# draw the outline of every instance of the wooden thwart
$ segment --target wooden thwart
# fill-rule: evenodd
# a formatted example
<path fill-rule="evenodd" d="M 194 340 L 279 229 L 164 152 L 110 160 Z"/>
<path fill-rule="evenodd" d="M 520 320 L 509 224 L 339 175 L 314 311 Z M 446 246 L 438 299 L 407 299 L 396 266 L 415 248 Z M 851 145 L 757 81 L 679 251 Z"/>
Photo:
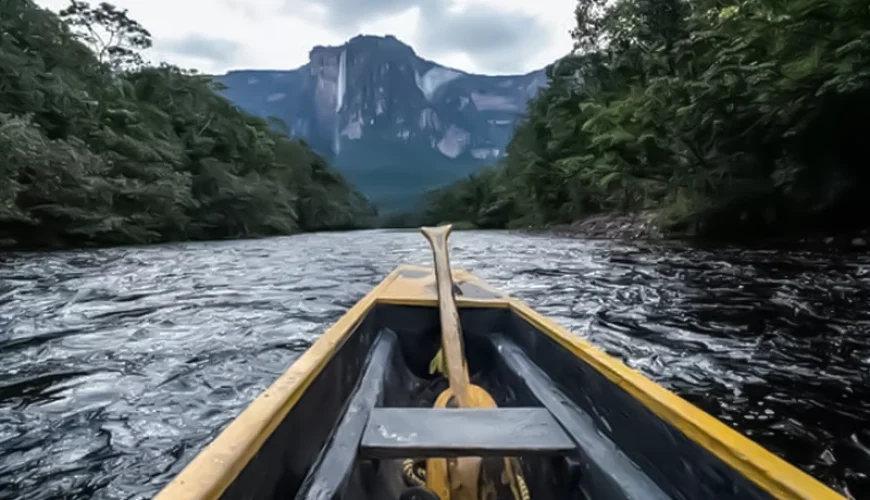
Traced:
<path fill-rule="evenodd" d="M 380 459 L 476 456 L 481 457 L 490 456 L 494 457 L 568 453 L 576 446 L 548 410 L 541 408 L 460 409 L 398 408 L 376 408 L 371 414 L 363 435 L 360 452 L 363 457 Z"/>

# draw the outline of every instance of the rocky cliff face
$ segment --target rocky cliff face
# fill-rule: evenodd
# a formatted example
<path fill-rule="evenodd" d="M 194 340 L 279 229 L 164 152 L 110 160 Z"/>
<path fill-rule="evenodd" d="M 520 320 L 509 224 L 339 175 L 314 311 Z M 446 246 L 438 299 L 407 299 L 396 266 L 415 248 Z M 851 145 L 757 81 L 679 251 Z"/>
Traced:
<path fill-rule="evenodd" d="M 448 183 L 502 157 L 517 120 L 524 111 L 527 102 L 547 80 L 543 70 L 516 76 L 495 76 L 473 75 L 445 67 L 418 57 L 411 48 L 393 37 L 358 36 L 340 47 L 316 46 L 310 53 L 310 63 L 292 71 L 236 71 L 217 78 L 226 88 L 222 93 L 244 109 L 264 117 L 273 116 L 282 120 L 292 136 L 302 138 L 327 157 L 374 202 L 385 208 L 407 207 L 426 190 Z"/>

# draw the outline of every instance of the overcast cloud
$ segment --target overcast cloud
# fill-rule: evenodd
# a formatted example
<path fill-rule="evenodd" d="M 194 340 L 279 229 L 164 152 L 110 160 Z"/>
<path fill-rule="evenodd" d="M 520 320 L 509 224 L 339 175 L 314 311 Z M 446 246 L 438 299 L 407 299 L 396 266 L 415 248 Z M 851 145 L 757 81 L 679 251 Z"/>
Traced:
<path fill-rule="evenodd" d="M 241 46 L 239 42 L 225 39 L 217 38 L 195 33 L 191 33 L 180 38 L 162 41 L 162 46 L 172 53 L 184 56 L 202 59 L 208 63 L 220 66 L 231 66 L 235 61 L 235 57 Z"/>
<path fill-rule="evenodd" d="M 502 74 L 522 73 L 543 67 L 569 51 L 572 43 L 568 33 L 572 26 L 575 0 L 382 0 L 114 0 L 117 6 L 128 9 L 131 16 L 152 32 L 155 47 L 148 54 L 152 62 L 164 61 L 209 73 L 220 73 L 233 69 L 292 69 L 307 63 L 309 50 L 315 45 L 338 45 L 358 34 L 393 35 L 413 47 L 419 55 L 448 66 L 475 73 Z M 43 6 L 56 10 L 67 5 L 68 0 L 36 0 Z"/>

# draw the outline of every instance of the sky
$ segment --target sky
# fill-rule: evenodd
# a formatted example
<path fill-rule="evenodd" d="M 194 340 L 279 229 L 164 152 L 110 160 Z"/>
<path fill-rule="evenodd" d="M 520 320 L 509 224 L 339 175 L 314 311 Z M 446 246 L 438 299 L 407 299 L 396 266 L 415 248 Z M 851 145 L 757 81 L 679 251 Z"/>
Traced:
<path fill-rule="evenodd" d="M 447 66 L 474 73 L 493 74 L 517 74 L 539 69 L 571 51 L 572 43 L 569 32 L 574 25 L 573 11 L 576 0 L 115 0 L 109 2 L 129 11 L 129 15 L 151 32 L 155 45 L 146 55 L 153 62 L 165 61 L 186 68 L 194 68 L 204 73 L 217 74 L 236 69 L 293 69 L 307 63 L 309 50 L 316 45 L 340 45 L 357 34 L 380 35 L 391 34 L 414 48 L 418 55 Z M 38 4 L 56 11 L 67 6 L 69 0 L 35 0 Z"/>

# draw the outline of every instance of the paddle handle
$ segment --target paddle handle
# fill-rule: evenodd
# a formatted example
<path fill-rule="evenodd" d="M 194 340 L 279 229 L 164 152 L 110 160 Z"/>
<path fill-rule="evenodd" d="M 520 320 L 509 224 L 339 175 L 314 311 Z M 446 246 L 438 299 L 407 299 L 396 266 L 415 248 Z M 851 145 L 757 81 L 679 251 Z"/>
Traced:
<path fill-rule="evenodd" d="M 458 311 L 455 300 L 454 287 L 449 261 L 447 242 L 448 237 L 452 230 L 452 224 L 435 227 L 422 227 L 421 231 L 428 240 L 433 251 L 434 265 L 442 335 L 442 347 L 450 388 L 455 397 L 459 407 L 465 408 L 470 407 L 469 394 L 469 377 L 464 350 L 462 334 Z"/>

